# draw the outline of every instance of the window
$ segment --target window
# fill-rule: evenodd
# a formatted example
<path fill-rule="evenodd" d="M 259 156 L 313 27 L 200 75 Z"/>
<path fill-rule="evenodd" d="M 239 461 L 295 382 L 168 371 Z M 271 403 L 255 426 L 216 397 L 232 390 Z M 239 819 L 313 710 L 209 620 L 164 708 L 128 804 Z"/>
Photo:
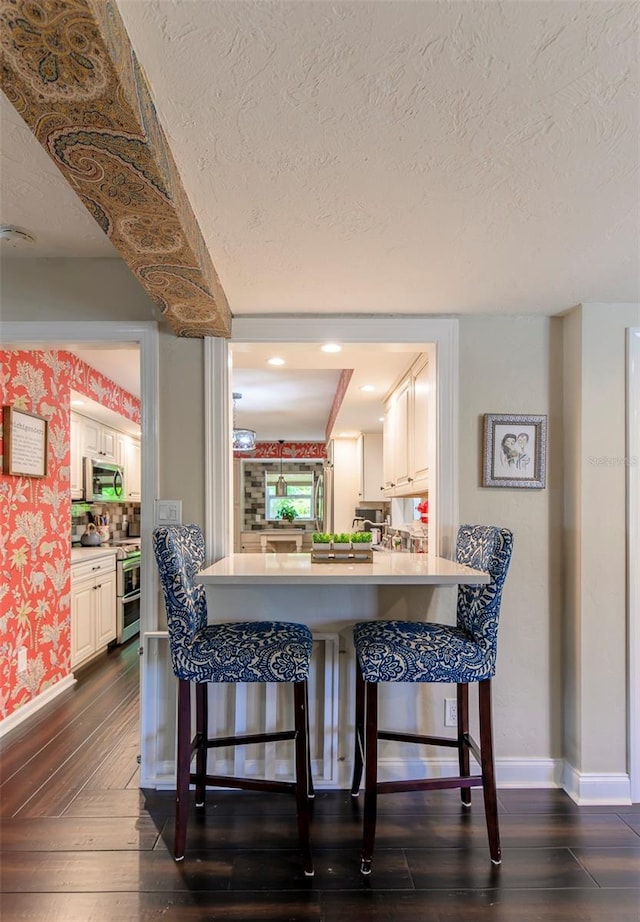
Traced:
<path fill-rule="evenodd" d="M 281 514 L 283 507 L 292 506 L 296 514 L 294 521 L 314 521 L 314 476 L 312 471 L 299 473 L 285 473 L 287 488 L 286 496 L 276 496 L 276 485 L 280 472 L 265 473 L 265 519 L 271 521 L 281 520 Z"/>

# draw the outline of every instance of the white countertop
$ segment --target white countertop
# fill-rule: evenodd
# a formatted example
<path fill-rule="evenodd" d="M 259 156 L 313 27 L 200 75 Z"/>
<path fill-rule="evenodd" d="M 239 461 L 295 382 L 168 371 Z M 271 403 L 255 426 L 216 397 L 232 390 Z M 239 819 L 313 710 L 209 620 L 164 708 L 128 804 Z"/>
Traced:
<path fill-rule="evenodd" d="M 117 548 L 112 545 L 103 545 L 94 547 L 76 546 L 71 546 L 70 560 L 71 564 L 116 554 Z"/>
<path fill-rule="evenodd" d="M 234 554 L 223 559 L 203 570 L 197 575 L 197 582 L 207 585 L 246 585 L 255 584 L 308 585 L 315 584 L 350 585 L 403 585 L 422 584 L 429 585 L 487 584 L 490 578 L 487 573 L 433 555 L 394 552 L 386 554 L 375 554 L 372 563 L 311 563 L 311 554 Z"/>

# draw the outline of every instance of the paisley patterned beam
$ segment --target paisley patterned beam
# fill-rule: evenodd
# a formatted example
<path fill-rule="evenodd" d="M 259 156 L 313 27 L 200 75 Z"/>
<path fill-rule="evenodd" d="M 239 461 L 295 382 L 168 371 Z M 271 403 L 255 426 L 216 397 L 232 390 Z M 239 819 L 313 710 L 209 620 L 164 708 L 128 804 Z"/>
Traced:
<path fill-rule="evenodd" d="M 99 0 L 0 0 L 0 40 L 2 51 L 0 86 L 174 329 L 181 337 L 230 336 L 231 318 L 230 309 L 180 179 L 141 70 L 114 2 Z"/>

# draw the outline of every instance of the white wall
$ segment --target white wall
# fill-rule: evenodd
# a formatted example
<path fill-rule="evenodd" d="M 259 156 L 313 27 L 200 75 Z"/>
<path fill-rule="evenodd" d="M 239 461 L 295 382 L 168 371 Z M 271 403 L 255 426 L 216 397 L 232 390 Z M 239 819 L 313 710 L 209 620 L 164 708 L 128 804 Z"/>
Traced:
<path fill-rule="evenodd" d="M 360 480 L 357 453 L 357 441 L 353 439 L 345 439 L 335 438 L 333 442 L 333 498 L 334 518 L 333 531 L 338 532 L 351 532 L 356 507 L 359 503 L 358 495 Z"/>
<path fill-rule="evenodd" d="M 538 317 L 494 317 L 460 318 L 460 409 L 459 432 L 460 486 L 460 522 L 493 524 L 510 528 L 514 534 L 513 557 L 504 592 L 501 615 L 497 674 L 494 686 L 496 756 L 517 759 L 559 759 L 562 755 L 561 697 L 562 547 L 562 500 L 561 393 L 557 384 L 560 373 L 557 339 L 562 331 L 560 322 Z M 540 414 L 548 415 L 547 487 L 542 490 L 518 488 L 485 488 L 481 486 L 483 418 L 485 413 Z"/>
<path fill-rule="evenodd" d="M 118 259 L 48 259 L 6 258 L 2 260 L 1 275 L 2 316 L 4 320 L 26 321 L 39 319 L 52 321 L 83 320 L 159 321 L 160 312 L 132 274 L 127 265 Z"/>
<path fill-rule="evenodd" d="M 627 327 L 640 325 L 640 304 L 588 304 L 574 310 L 566 321 L 565 350 L 565 419 L 572 420 L 570 434 L 572 465 L 566 472 L 566 492 L 572 503 L 567 505 L 566 526 L 573 545 L 566 569 L 568 636 L 571 655 L 579 665 L 568 702 L 570 755 L 580 784 L 584 776 L 624 774 L 627 770 L 626 705 L 627 684 L 626 539 L 625 339 Z"/>

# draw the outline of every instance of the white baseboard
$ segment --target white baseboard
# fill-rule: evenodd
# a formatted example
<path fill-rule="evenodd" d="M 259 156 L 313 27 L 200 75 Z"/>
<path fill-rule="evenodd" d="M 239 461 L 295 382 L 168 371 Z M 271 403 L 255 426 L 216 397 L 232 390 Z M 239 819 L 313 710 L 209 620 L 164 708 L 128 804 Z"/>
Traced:
<path fill-rule="evenodd" d="M 586 773 L 580 772 L 565 762 L 562 778 L 562 787 L 577 804 L 582 806 L 591 805 L 630 805 L 632 801 L 630 776 L 625 773 Z"/>
<path fill-rule="evenodd" d="M 70 674 L 52 686 L 48 688 L 38 696 L 22 706 L 0 722 L 0 739 L 57 697 L 57 696 L 77 682 L 74 676 Z"/>

